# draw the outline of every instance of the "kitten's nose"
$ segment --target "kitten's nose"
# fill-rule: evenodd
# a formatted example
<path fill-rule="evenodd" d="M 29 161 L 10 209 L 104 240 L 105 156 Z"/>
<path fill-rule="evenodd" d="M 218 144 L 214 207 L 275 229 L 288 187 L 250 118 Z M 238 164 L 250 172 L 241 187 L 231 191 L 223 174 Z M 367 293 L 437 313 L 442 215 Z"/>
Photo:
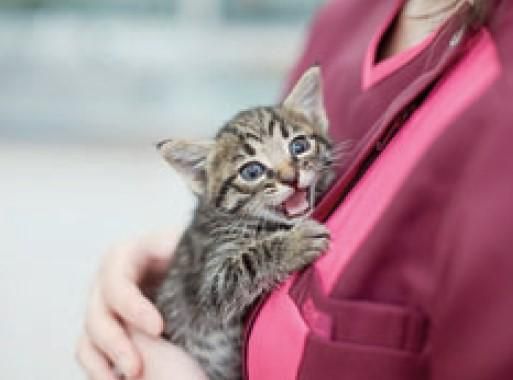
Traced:
<path fill-rule="evenodd" d="M 278 177 L 280 180 L 282 182 L 289 185 L 295 185 L 297 181 L 296 171 L 295 170 L 293 166 L 287 163 L 280 166 L 277 171 Z"/>

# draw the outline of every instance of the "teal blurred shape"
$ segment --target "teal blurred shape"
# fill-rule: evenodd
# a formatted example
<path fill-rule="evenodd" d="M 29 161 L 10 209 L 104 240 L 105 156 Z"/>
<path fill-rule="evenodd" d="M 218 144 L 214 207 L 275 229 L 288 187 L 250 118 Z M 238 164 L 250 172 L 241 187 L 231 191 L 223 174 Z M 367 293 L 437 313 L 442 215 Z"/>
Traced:
<path fill-rule="evenodd" d="M 222 14 L 225 19 L 236 21 L 240 20 L 245 22 L 250 21 L 295 21 L 299 19 L 309 19 L 313 13 L 322 2 L 321 0 L 221 0 L 222 6 Z"/>
<path fill-rule="evenodd" d="M 0 0 L 0 10 L 15 11 L 50 10 L 69 11 L 111 11 L 150 12 L 164 12 L 168 13 L 176 11 L 177 0 L 84 0 Z"/>

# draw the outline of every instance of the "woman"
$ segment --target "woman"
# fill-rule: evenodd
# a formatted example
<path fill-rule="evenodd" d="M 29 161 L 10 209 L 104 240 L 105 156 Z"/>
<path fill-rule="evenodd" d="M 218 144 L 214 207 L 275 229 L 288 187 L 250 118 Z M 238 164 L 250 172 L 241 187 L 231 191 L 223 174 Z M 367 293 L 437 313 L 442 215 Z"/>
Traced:
<path fill-rule="evenodd" d="M 245 339 L 245 375 L 250 379 L 507 379 L 513 377 L 513 256 L 510 251 L 513 246 L 513 201 L 510 195 L 513 184 L 513 116 L 509 108 L 513 93 L 513 4 L 506 0 L 408 0 L 360 1 L 332 0 L 321 11 L 314 22 L 304 54 L 291 77 L 292 84 L 308 66 L 319 62 L 323 72 L 327 112 L 331 123 L 331 134 L 336 141 L 351 140 L 354 146 L 343 171 L 316 211 L 317 217 L 325 221 L 332 234 L 332 247 L 322 258 L 301 274 L 294 276 L 256 308 L 249 319 Z M 115 379 L 110 362 L 127 375 L 150 380 L 205 378 L 192 360 L 170 344 L 156 338 L 163 327 L 159 315 L 138 289 L 144 277 L 155 277 L 167 263 L 175 240 L 170 235 L 120 247 L 107 256 L 93 291 L 85 331 L 78 348 L 78 358 L 92 379 Z"/>

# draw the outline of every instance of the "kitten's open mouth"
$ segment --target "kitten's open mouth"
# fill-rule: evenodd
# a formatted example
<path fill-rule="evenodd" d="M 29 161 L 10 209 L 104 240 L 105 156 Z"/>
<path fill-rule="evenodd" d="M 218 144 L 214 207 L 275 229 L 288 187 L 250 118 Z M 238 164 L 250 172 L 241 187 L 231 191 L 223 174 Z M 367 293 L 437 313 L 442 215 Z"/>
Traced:
<path fill-rule="evenodd" d="M 312 187 L 305 189 L 297 189 L 282 205 L 283 210 L 285 214 L 289 217 L 296 217 L 303 216 L 309 213 L 313 208 L 313 200 L 312 196 L 314 191 Z"/>

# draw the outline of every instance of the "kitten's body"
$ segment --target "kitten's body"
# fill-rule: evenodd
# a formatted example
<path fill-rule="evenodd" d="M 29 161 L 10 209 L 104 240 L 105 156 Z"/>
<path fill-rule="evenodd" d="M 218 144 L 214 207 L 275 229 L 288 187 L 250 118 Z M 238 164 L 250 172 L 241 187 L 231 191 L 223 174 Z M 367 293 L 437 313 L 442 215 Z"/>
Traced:
<path fill-rule="evenodd" d="M 156 302 L 165 319 L 165 335 L 173 342 L 181 346 L 198 360 L 211 380 L 237 380 L 241 378 L 241 343 L 242 323 L 246 310 L 258 297 L 278 284 L 290 274 L 310 263 L 327 248 L 329 235 L 324 226 L 306 217 L 311 207 L 316 192 L 326 187 L 329 181 L 333 153 L 327 135 L 318 67 L 308 71 L 282 105 L 274 107 L 259 107 L 240 113 L 220 130 L 214 142 L 192 143 L 181 141 L 165 141 L 159 146 L 167 160 L 188 178 L 199 199 L 192 223 L 185 232 L 176 250 L 175 257 L 163 284 L 157 293 Z"/>
<path fill-rule="evenodd" d="M 186 231 L 176 251 L 176 258 L 160 291 L 157 303 L 165 318 L 166 336 L 173 342 L 183 347 L 195 357 L 206 370 L 211 380 L 240 379 L 240 363 L 242 318 L 247 307 L 260 295 L 284 279 L 286 275 L 305 266 L 327 247 L 327 232 L 323 227 L 307 219 L 294 227 L 265 222 L 253 219 L 235 220 L 232 215 L 214 213 L 210 208 L 199 206 L 191 225 Z"/>

